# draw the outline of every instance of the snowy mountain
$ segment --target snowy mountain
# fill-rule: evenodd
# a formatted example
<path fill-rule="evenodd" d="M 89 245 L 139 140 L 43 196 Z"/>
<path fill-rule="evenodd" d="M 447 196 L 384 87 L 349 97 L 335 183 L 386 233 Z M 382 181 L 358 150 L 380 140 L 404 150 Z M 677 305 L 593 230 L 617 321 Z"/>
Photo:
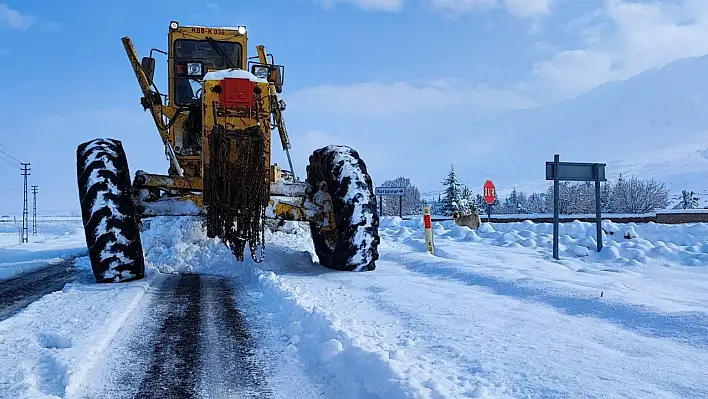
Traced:
<path fill-rule="evenodd" d="M 562 161 L 607 163 L 608 178 L 613 179 L 620 173 L 635 174 L 643 178 L 652 177 L 667 184 L 677 195 L 682 188 L 699 192 L 708 192 L 708 80 L 704 77 L 708 66 L 708 56 L 679 60 L 660 69 L 649 70 L 628 80 L 605 84 L 592 91 L 574 99 L 529 110 L 518 110 L 495 116 L 473 124 L 465 135 L 466 145 L 455 145 L 451 150 L 462 177 L 470 186 L 480 186 L 485 179 L 492 179 L 496 184 L 501 197 L 513 186 L 525 191 L 546 189 L 544 166 L 558 152 Z M 469 156 L 469 146 L 477 146 L 474 157 Z"/>

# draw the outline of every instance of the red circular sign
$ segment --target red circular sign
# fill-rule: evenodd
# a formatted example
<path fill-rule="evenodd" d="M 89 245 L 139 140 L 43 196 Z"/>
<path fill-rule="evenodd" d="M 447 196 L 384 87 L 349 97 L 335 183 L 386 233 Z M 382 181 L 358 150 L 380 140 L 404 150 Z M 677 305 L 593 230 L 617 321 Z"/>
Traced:
<path fill-rule="evenodd" d="M 484 184 L 483 189 L 483 196 L 485 200 L 488 205 L 492 205 L 494 202 L 496 198 L 496 190 L 494 185 L 491 180 L 487 180 Z"/>

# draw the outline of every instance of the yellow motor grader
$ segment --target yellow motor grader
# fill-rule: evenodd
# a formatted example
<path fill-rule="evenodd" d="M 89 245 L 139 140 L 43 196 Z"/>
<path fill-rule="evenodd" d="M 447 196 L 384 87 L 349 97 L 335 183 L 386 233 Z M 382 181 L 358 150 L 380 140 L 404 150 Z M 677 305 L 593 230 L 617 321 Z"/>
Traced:
<path fill-rule="evenodd" d="M 208 236 L 220 238 L 242 262 L 247 243 L 254 262 L 263 262 L 265 219 L 309 222 L 314 248 L 320 264 L 328 268 L 346 271 L 373 271 L 378 258 L 379 220 L 371 179 L 358 153 L 349 147 L 332 145 L 315 150 L 310 157 L 304 182 L 297 177 L 290 155 L 290 144 L 283 117 L 285 103 L 277 97 L 283 89 L 284 69 L 259 44 L 256 56 L 247 57 L 247 27 L 224 27 L 183 26 L 174 20 L 169 27 L 167 51 L 152 49 L 149 56 L 140 59 L 129 37 L 121 39 L 142 92 L 142 108 L 150 112 L 163 142 L 169 165 L 167 175 L 153 174 L 138 170 L 132 182 L 122 141 L 110 138 L 99 138 L 79 144 L 77 151 L 77 177 L 84 229 L 94 276 L 97 282 L 121 282 L 144 278 L 144 257 L 140 237 L 141 219 L 157 216 L 202 216 Z M 271 132 L 278 129 L 282 146 L 287 155 L 290 170 L 283 170 L 276 164 L 271 165 Z M 154 81 L 156 63 L 153 52 L 167 55 L 168 92 L 160 92 Z"/>

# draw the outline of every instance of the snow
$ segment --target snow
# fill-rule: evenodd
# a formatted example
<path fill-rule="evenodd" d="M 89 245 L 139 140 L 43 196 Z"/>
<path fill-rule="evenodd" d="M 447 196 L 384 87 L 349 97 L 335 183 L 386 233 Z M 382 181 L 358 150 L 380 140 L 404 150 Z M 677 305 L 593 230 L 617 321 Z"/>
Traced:
<path fill-rule="evenodd" d="M 623 265 L 635 262 L 645 263 L 670 261 L 687 266 L 708 265 L 708 224 L 701 223 L 670 225 L 650 223 L 638 224 L 634 223 L 618 224 L 604 219 L 602 227 L 603 250 L 597 254 L 596 227 L 594 223 L 576 221 L 559 225 L 559 245 L 560 255 L 573 257 L 576 253 L 592 262 L 603 262 L 616 265 Z M 450 237 L 463 242 L 475 242 L 504 247 L 520 247 L 536 249 L 548 254 L 552 249 L 552 223 L 535 223 L 528 221 L 513 223 L 483 223 L 477 231 L 465 227 L 457 226 L 453 221 L 433 222 L 433 230 L 436 237 Z M 385 217 L 380 224 L 393 241 L 413 241 L 424 242 L 424 232 L 422 218 L 413 218 L 405 221 L 399 218 Z"/>
<path fill-rule="evenodd" d="M 34 271 L 76 256 L 82 256 L 87 254 L 85 238 L 80 218 L 66 218 L 58 220 L 54 218 L 38 218 L 37 225 L 38 234 L 34 236 L 30 225 L 28 243 L 19 243 L 19 231 L 22 223 L 7 222 L 0 222 L 0 281 L 15 278 L 22 274 Z"/>
<path fill-rule="evenodd" d="M 382 218 L 380 255 L 376 270 L 368 273 L 335 272 L 317 265 L 306 223 L 288 222 L 276 231 L 267 231 L 266 261 L 257 265 L 249 259 L 240 264 L 220 239 L 209 239 L 199 217 L 156 217 L 145 220 L 142 236 L 148 270 L 146 280 L 113 285 L 92 284 L 87 257 L 76 261 L 86 274 L 77 282 L 44 297 L 16 315 L 0 322 L 0 391 L 13 397 L 80 396 L 102 381 L 99 364 L 120 328 L 151 322 L 140 318 L 146 289 L 160 285 L 161 273 L 195 273 L 239 279 L 243 297 L 248 299 L 250 323 L 268 323 L 268 333 L 255 337 L 273 362 L 279 397 L 416 398 L 490 397 L 503 398 L 570 397 L 651 398 L 708 396 L 703 368 L 708 359 L 708 224 L 665 225 L 603 223 L 606 247 L 598 255 L 594 247 L 595 225 L 581 222 L 561 223 L 562 260 L 549 258 L 551 224 L 485 222 L 476 232 L 448 221 L 434 224 L 436 256 L 425 252 L 422 218 L 407 221 L 392 217 Z"/>
<path fill-rule="evenodd" d="M 705 336 L 708 329 L 705 304 L 708 276 L 704 270 L 661 267 L 642 277 L 637 273 L 598 272 L 599 276 L 565 266 L 523 248 L 501 248 L 476 242 L 468 249 L 451 238 L 439 238 L 436 247 L 459 256 L 455 259 L 429 256 L 422 248 L 403 246 L 386 233 L 376 271 L 364 275 L 330 272 L 284 254 L 311 246 L 303 232 L 275 233 L 270 239 L 280 250 L 270 249 L 271 260 L 257 269 L 271 285 L 271 300 L 282 308 L 282 297 L 291 298 L 286 305 L 297 304 L 295 310 L 283 311 L 295 324 L 289 333 L 291 340 L 302 343 L 304 331 L 320 331 L 326 321 L 339 330 L 345 354 L 348 342 L 359 351 L 373 355 L 377 363 L 399 383 L 388 392 L 366 391 L 370 396 L 391 397 L 551 397 L 665 397 L 707 394 L 701 371 L 690 365 L 707 357 Z M 316 344 L 331 346 L 337 337 L 317 335 Z M 302 316 L 309 308 L 322 314 L 317 323 Z M 686 308 L 703 313 L 671 315 L 659 312 L 675 312 Z M 316 364 L 319 351 L 300 348 Z M 350 364 L 350 377 L 359 370 L 358 363 Z M 369 372 L 372 382 L 380 383 L 377 373 Z M 506 278 L 493 277 L 499 267 Z M 446 229 L 437 224 L 438 238 Z M 571 265 L 588 267 L 573 259 Z M 645 310 L 650 303 L 659 309 Z M 601 287 L 606 295 L 599 301 Z"/>
<path fill-rule="evenodd" d="M 248 79 L 253 82 L 260 83 L 268 83 L 267 79 L 260 78 L 247 71 L 239 69 L 225 69 L 223 70 L 209 72 L 204 76 L 203 80 L 222 80 L 228 78 L 235 78 Z"/>
<path fill-rule="evenodd" d="M 84 382 L 82 371 L 92 366 L 100 357 L 102 352 L 119 330 L 125 318 L 129 315 L 149 286 L 150 276 L 145 280 L 121 287 L 77 283 L 67 284 L 63 290 L 52 293 L 31 304 L 19 314 L 0 322 L 0 353 L 3 359 L 0 363 L 0 392 L 9 397 L 20 397 L 39 398 L 72 396 L 74 387 Z M 81 258 L 82 267 L 87 268 L 88 258 Z"/>
<path fill-rule="evenodd" d="M 326 151 L 335 152 L 334 161 L 336 177 L 340 181 L 347 179 L 349 185 L 347 188 L 344 201 L 348 203 L 355 203 L 354 212 L 351 218 L 351 224 L 364 223 L 356 227 L 357 231 L 353 238 L 353 240 L 358 249 L 356 253 L 350 260 L 353 264 L 359 264 L 353 271 L 361 271 L 364 266 L 369 264 L 371 257 L 371 251 L 372 239 L 370 235 L 366 233 L 366 229 L 373 226 L 373 212 L 365 210 L 365 206 L 370 205 L 370 196 L 366 181 L 364 172 L 358 167 L 358 161 L 352 154 L 352 149 L 344 146 L 328 146 Z"/>

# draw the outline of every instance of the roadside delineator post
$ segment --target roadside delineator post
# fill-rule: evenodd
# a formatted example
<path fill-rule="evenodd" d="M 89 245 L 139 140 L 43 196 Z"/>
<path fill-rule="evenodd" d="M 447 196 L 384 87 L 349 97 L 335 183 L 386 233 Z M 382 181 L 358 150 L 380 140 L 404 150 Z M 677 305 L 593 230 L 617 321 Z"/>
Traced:
<path fill-rule="evenodd" d="M 433 255 L 435 254 L 433 236 L 431 218 L 430 209 L 429 205 L 424 208 L 424 219 L 425 235 L 426 247 L 427 251 Z"/>

